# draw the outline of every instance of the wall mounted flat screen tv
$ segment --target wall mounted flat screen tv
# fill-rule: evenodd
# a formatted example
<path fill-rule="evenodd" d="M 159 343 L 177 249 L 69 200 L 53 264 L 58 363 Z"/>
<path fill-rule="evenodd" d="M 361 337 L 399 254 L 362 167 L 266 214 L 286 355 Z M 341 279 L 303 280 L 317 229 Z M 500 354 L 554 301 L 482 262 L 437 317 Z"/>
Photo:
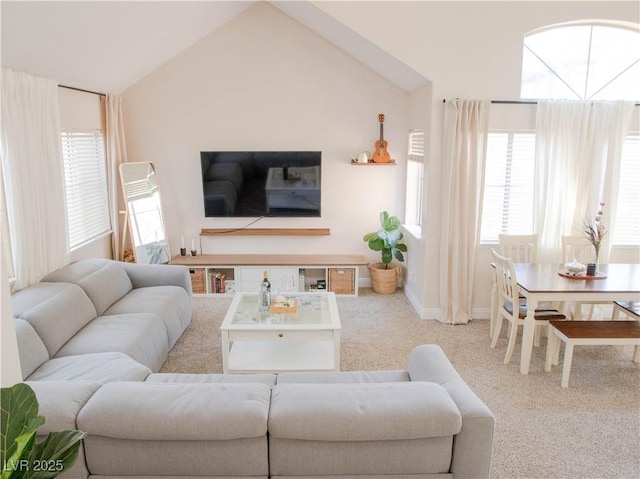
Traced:
<path fill-rule="evenodd" d="M 244 152 L 230 151 L 216 152 L 201 152 L 201 166 L 205 217 L 321 217 L 321 151 L 296 151 L 274 152 L 248 151 Z"/>

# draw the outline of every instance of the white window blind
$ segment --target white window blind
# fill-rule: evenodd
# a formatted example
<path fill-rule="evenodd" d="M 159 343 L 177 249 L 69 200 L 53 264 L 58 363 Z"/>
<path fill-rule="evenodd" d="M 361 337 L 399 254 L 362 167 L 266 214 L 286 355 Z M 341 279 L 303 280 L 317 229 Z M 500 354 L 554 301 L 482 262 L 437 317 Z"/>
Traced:
<path fill-rule="evenodd" d="M 422 213 L 424 174 L 424 130 L 411 130 L 409 133 L 409 140 L 407 169 L 406 196 L 405 223 L 408 225 L 420 226 L 422 222 Z"/>
<path fill-rule="evenodd" d="M 409 157 L 413 157 L 417 160 L 422 161 L 424 156 L 424 130 L 411 130 L 409 133 L 409 152 L 408 150 Z"/>
<path fill-rule="evenodd" d="M 528 132 L 490 132 L 488 138 L 482 218 L 481 237 L 481 242 L 498 242 L 498 234 L 531 234 L 533 227 L 533 207 L 535 147 L 535 134 Z"/>
<path fill-rule="evenodd" d="M 105 159 L 103 135 L 101 131 L 62 131 L 62 145 L 65 176 L 65 182 L 69 236 L 69 243 L 72 250 L 110 230 Z"/>
<path fill-rule="evenodd" d="M 623 148 L 620 173 L 620 182 L 618 186 L 618 200 L 615 226 L 612 233 L 612 240 L 614 245 L 640 245 L 640 134 L 636 133 L 628 135 Z"/>

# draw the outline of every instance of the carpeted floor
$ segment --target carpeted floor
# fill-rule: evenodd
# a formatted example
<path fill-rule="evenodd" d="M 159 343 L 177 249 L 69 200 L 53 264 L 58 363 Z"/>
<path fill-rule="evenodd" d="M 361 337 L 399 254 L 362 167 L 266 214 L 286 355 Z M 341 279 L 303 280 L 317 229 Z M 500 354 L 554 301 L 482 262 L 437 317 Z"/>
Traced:
<path fill-rule="evenodd" d="M 341 339 L 341 370 L 405 369 L 410 350 L 418 344 L 435 343 L 442 347 L 462 377 L 487 404 L 497 417 L 491 478 L 640 478 L 640 367 L 632 362 L 633 347 L 576 347 L 568 389 L 560 388 L 561 364 L 549 373 L 543 372 L 546 339 L 534 351 L 529 376 L 519 374 L 519 349 L 517 345 L 510 365 L 502 365 L 506 346 L 506 327 L 496 349 L 489 349 L 488 320 L 477 320 L 466 325 L 450 326 L 431 320 L 420 320 L 401 291 L 391 296 L 379 296 L 364 288 L 358 298 L 338 297 L 342 328 Z M 219 326 L 231 301 L 230 297 L 195 297 L 194 316 L 191 324 L 169 355 L 161 372 L 222 372 Z"/>

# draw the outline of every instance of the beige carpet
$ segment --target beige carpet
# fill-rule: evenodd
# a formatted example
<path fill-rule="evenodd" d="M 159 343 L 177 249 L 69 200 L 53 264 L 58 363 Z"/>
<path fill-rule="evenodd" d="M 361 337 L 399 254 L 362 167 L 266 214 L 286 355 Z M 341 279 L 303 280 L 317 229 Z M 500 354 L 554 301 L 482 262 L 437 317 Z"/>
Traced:
<path fill-rule="evenodd" d="M 497 416 L 491 478 L 640 478 L 640 367 L 632 362 L 633 347 L 576 347 L 568 389 L 560 388 L 561 366 L 555 366 L 550 374 L 543 371 L 546 340 L 534 352 L 529 376 L 519 374 L 519 345 L 510 365 L 502 365 L 507 337 L 502 338 L 495 349 L 489 349 L 488 320 L 476 320 L 467 325 L 453 326 L 430 320 L 420 320 L 401 291 L 391 296 L 379 296 L 364 288 L 358 298 L 339 297 L 338 302 L 342 323 L 341 370 L 405 369 L 410 350 L 418 344 L 435 343 L 442 347 L 460 374 Z M 231 301 L 229 297 L 196 297 L 194 301 L 194 319 L 170 354 L 162 372 L 222 372 L 219 325 Z"/>

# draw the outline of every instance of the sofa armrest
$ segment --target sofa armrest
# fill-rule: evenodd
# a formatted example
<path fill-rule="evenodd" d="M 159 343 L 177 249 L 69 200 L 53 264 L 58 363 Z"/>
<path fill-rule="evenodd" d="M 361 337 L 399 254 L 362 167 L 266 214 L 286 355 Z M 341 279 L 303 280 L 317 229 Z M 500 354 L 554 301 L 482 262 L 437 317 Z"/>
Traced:
<path fill-rule="evenodd" d="M 423 345 L 415 348 L 410 355 L 409 364 L 409 374 L 412 381 L 427 381 L 439 384 L 445 388 L 458 407 L 462 416 L 462 431 L 454 437 L 453 454 L 451 472 L 455 478 L 466 478 L 475 479 L 489 476 L 491 460 L 495 419 L 493 414 L 486 405 L 471 389 L 459 375 L 441 348 L 436 345 Z"/>
<path fill-rule="evenodd" d="M 186 266 L 176 265 L 152 265 L 133 263 L 123 263 L 126 272 L 130 278 L 134 288 L 157 286 L 165 286 L 169 285 L 181 287 L 186 290 L 189 296 L 193 295 L 189 271 Z"/>

